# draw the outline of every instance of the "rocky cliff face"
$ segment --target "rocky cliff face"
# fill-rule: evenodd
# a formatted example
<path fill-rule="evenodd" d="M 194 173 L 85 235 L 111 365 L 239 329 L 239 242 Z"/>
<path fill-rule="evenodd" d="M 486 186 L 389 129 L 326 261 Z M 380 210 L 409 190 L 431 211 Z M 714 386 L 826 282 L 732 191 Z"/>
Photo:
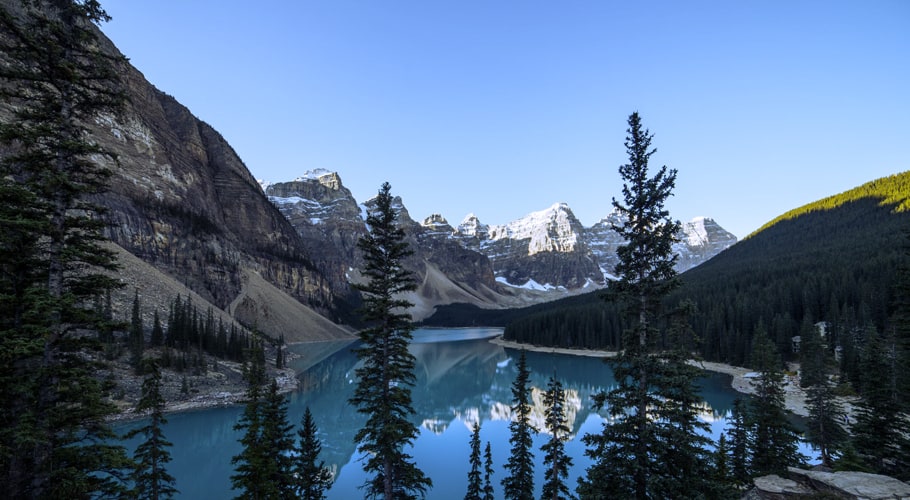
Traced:
<path fill-rule="evenodd" d="M 316 266 L 298 232 L 266 198 L 240 158 L 220 134 L 171 97 L 155 88 L 134 68 L 124 63 L 121 69 L 122 82 L 128 99 L 124 108 L 115 115 L 100 116 L 87 125 L 92 139 L 116 155 L 119 161 L 105 165 L 113 171 L 109 190 L 96 201 L 108 210 L 102 215 L 107 223 L 106 235 L 121 248 L 168 276 L 173 277 L 217 309 L 229 312 L 242 323 L 268 325 L 265 317 L 274 312 L 270 304 L 277 294 L 289 296 L 298 308 L 314 310 L 331 318 L 347 295 L 347 284 L 333 282 Z M 265 303 L 256 302 L 244 293 L 253 276 L 266 282 L 272 289 Z M 272 334 L 284 333 L 289 340 L 306 340 L 310 332 L 267 331 Z M 335 337 L 348 335 L 340 327 L 326 326 L 331 332 L 317 332 Z M 156 306 L 166 315 L 166 304 L 176 297 L 162 297 Z M 104 49 L 114 55 L 119 52 L 102 34 Z M 125 283 L 129 294 L 137 283 Z M 243 307 L 238 307 L 238 298 L 247 297 Z M 0 114 L 4 114 L 6 103 L 0 101 Z"/>

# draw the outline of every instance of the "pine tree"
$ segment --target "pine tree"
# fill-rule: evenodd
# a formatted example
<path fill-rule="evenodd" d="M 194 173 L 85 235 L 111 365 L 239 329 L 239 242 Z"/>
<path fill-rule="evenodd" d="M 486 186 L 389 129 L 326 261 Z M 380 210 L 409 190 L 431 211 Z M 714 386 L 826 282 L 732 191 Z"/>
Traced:
<path fill-rule="evenodd" d="M 540 447 L 544 453 L 545 477 L 541 498 L 554 500 L 574 498 L 567 485 L 568 470 L 572 465 L 572 459 L 566 454 L 564 445 L 570 431 L 567 423 L 565 394 L 561 382 L 551 376 L 544 398 L 546 431 L 550 434 L 549 440 Z"/>
<path fill-rule="evenodd" d="M 295 479 L 294 492 L 300 500 L 324 500 L 326 491 L 332 486 L 333 478 L 331 471 L 321 461 L 317 462 L 323 446 L 318 436 L 318 429 L 308 406 L 301 420 L 301 426 L 298 432 L 298 445 L 296 449 L 297 455 L 294 460 L 293 473 Z"/>
<path fill-rule="evenodd" d="M 525 353 L 522 349 L 517 366 L 517 374 L 512 386 L 513 404 L 511 408 L 514 416 L 509 425 L 510 433 L 511 454 L 505 467 L 509 474 L 502 480 L 504 491 L 504 498 L 517 500 L 532 498 L 534 490 L 533 435 L 536 431 L 531 424 L 530 419 L 532 408 L 530 398 L 530 372 L 527 366 Z"/>
<path fill-rule="evenodd" d="M 494 500 L 494 489 L 492 481 L 492 477 L 494 472 L 490 441 L 486 443 L 484 454 L 484 468 L 483 491 L 482 500 Z"/>
<path fill-rule="evenodd" d="M 892 374 L 893 365 L 889 362 L 884 341 L 874 328 L 870 327 L 866 329 L 866 344 L 862 350 L 860 364 L 860 381 L 861 399 L 856 408 L 855 422 L 851 429 L 853 434 L 853 446 L 858 454 L 865 459 L 868 466 L 877 472 L 883 474 L 899 474 L 903 472 L 893 466 L 898 463 L 901 453 L 900 446 L 902 439 L 900 426 L 895 424 L 900 418 L 900 403 L 895 399 L 896 391 L 894 385 L 890 383 L 894 378 Z"/>
<path fill-rule="evenodd" d="M 363 487 L 365 496 L 371 498 L 380 497 L 386 499 L 424 496 L 432 482 L 411 460 L 404 447 L 412 444 L 418 433 L 418 427 L 408 419 L 414 414 L 411 397 L 414 375 L 415 357 L 407 350 L 414 330 L 407 309 L 413 305 L 401 296 L 416 288 L 411 272 L 403 267 L 405 258 L 412 254 L 405 239 L 404 231 L 398 225 L 399 208 L 395 206 L 389 183 L 384 183 L 375 199 L 375 206 L 367 216 L 368 234 L 359 240 L 358 245 L 363 252 L 364 264 L 363 274 L 368 282 L 355 287 L 363 293 L 363 319 L 370 326 L 359 333 L 361 346 L 355 350 L 363 365 L 355 371 L 359 382 L 350 401 L 368 421 L 355 435 L 358 451 L 365 455 L 365 471 L 372 476 Z"/>
<path fill-rule="evenodd" d="M 157 309 L 154 312 L 153 320 L 153 324 L 152 331 L 150 337 L 150 344 L 155 347 L 161 347 L 164 343 L 164 334 Z"/>
<path fill-rule="evenodd" d="M 132 475 L 134 487 L 130 497 L 146 500 L 155 500 L 172 497 L 179 492 L 175 487 L 175 480 L 167 471 L 166 464 L 172 460 L 168 448 L 174 446 L 164 436 L 163 427 L 168 423 L 164 415 L 165 401 L 160 391 L 161 383 L 161 375 L 157 360 L 145 359 L 143 371 L 145 376 L 142 388 L 142 395 L 136 408 L 137 412 L 149 412 L 149 420 L 146 425 L 127 433 L 126 440 L 141 434 L 146 439 L 138 445 L 134 453 L 135 468 Z"/>
<path fill-rule="evenodd" d="M 257 349 L 250 357 L 250 362 L 244 365 L 244 377 L 248 384 L 244 411 L 233 429 L 243 432 L 240 442 L 242 446 L 241 452 L 233 457 L 231 462 L 235 468 L 235 474 L 231 476 L 232 488 L 240 491 L 237 499 L 261 499 L 277 493 L 269 484 L 269 466 L 263 437 L 264 417 L 264 389 L 266 377 L 264 355 Z"/>
<path fill-rule="evenodd" d="M 659 471 L 652 480 L 652 493 L 660 497 L 678 497 L 694 496 L 715 489 L 711 481 L 710 454 L 708 450 L 711 440 L 707 437 L 711 427 L 699 417 L 698 413 L 705 403 L 696 386 L 696 380 L 703 373 L 701 369 L 687 362 L 694 344 L 694 333 L 690 325 L 689 318 L 694 309 L 693 303 L 685 302 L 671 312 L 666 347 L 657 355 L 661 361 L 652 378 L 652 387 L 660 402 L 651 412 L 656 433 L 657 465 Z"/>
<path fill-rule="evenodd" d="M 141 312 L 141 307 L 139 295 L 137 289 L 134 294 L 129 334 L 130 354 L 131 352 L 130 362 L 137 374 L 141 374 L 143 366 L 144 338 L 144 330 Z"/>
<path fill-rule="evenodd" d="M 803 461 L 798 451 L 799 436 L 786 416 L 783 373 L 781 369 L 782 363 L 777 354 L 775 346 L 766 333 L 760 322 L 753 337 L 752 365 L 760 374 L 757 380 L 752 382 L 755 391 L 752 399 L 749 414 L 752 431 L 749 444 L 750 460 L 750 467 L 754 476 L 785 473 L 788 466 L 797 466 Z"/>
<path fill-rule="evenodd" d="M 624 304 L 632 326 L 623 332 L 622 349 L 612 363 L 616 384 L 610 391 L 595 395 L 595 409 L 608 407 L 611 419 L 605 423 L 601 435 L 585 435 L 583 440 L 588 447 L 585 453 L 595 461 L 580 480 L 578 492 L 582 498 L 600 498 L 606 490 L 618 497 L 643 499 L 658 496 L 672 484 L 674 478 L 668 474 L 668 465 L 683 455 L 673 453 L 663 414 L 652 418 L 652 412 L 670 411 L 666 416 L 687 421 L 692 410 L 689 400 L 667 401 L 661 400 L 691 383 L 691 372 L 679 365 L 679 356 L 661 353 L 659 322 L 662 299 L 679 284 L 674 265 L 677 258 L 672 248 L 681 224 L 671 219 L 664 205 L 675 185 L 676 170 L 662 166 L 652 177 L 647 163 L 656 150 L 651 148 L 652 133 L 643 128 L 638 112 L 629 116 L 625 145 L 630 162 L 618 168 L 623 181 L 623 202 L 613 199 L 613 207 L 623 218 L 623 223 L 612 228 L 627 242 L 616 251 L 619 261 L 614 271 L 620 279 L 611 283 L 609 297 Z M 683 440 L 677 443 L 689 449 L 698 438 L 688 427 L 676 435 Z"/>
<path fill-rule="evenodd" d="M 125 491 L 120 472 L 131 467 L 124 448 L 116 444 L 105 417 L 115 410 L 105 398 L 106 386 L 93 375 L 99 366 L 97 342 L 109 326 L 92 303 L 116 285 L 115 279 L 101 272 L 116 269 L 114 253 L 103 245 L 101 210 L 90 201 L 105 189 L 113 156 L 96 143 L 89 141 L 86 126 L 101 114 L 115 112 L 122 100 L 116 68 L 123 58 L 103 54 L 96 25 L 109 19 L 96 1 L 37 1 L 0 5 L 0 95 L 9 112 L 0 124 L 0 138 L 6 149 L 0 165 L 0 225 L 0 253 L 4 258 L 25 251 L 2 265 L 0 300 L 0 354 L 2 358 L 0 404 L 0 483 L 9 497 L 54 498 L 100 495 L 115 496 Z M 21 210 L 21 216 L 8 216 Z"/>
<path fill-rule="evenodd" d="M 731 426 L 727 432 L 729 436 L 730 460 L 730 471 L 734 484 L 740 486 L 748 484 L 751 479 L 751 473 L 749 469 L 749 441 L 750 429 L 747 420 L 747 403 L 743 400 L 739 398 L 734 400 L 730 418 Z"/>
<path fill-rule="evenodd" d="M 713 454 L 713 468 L 711 480 L 712 491 L 712 495 L 705 495 L 711 498 L 736 498 L 734 483 L 730 467 L 730 452 L 725 434 L 722 432 L 718 439 L 715 450 Z"/>
<path fill-rule="evenodd" d="M 819 451 L 822 464 L 828 467 L 833 466 L 833 456 L 846 440 L 848 435 L 841 423 L 845 413 L 834 393 L 834 387 L 828 373 L 828 367 L 833 361 L 822 343 L 820 335 L 814 326 L 806 322 L 801 330 L 800 356 L 801 360 L 801 384 L 806 388 L 808 415 L 806 430 L 806 437 Z"/>
<path fill-rule="evenodd" d="M 481 461 L 480 428 L 480 423 L 475 423 L 473 427 L 470 443 L 470 453 L 469 462 L 471 467 L 468 476 L 468 485 L 465 500 L 481 500 L 483 486 L 481 482 L 481 469 L 482 465 Z"/>
<path fill-rule="evenodd" d="M 294 481 L 292 468 L 293 464 L 290 455 L 294 447 L 294 441 L 292 435 L 293 426 L 289 424 L 287 414 L 287 398 L 279 392 L 279 387 L 276 380 L 272 379 L 263 401 L 261 431 L 261 440 L 264 464 L 268 487 L 266 491 L 269 498 L 293 498 Z"/>

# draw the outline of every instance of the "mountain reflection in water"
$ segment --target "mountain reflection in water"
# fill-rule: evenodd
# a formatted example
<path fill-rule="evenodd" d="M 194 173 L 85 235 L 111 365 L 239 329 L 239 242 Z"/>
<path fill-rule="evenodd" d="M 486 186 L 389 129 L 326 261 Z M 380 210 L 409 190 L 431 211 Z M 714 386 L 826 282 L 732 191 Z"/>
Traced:
<path fill-rule="evenodd" d="M 466 490 L 470 433 L 475 422 L 482 423 L 481 446 L 490 441 L 495 471 L 493 482 L 498 498 L 510 449 L 508 426 L 512 402 L 511 385 L 516 375 L 515 362 L 520 352 L 488 342 L 489 338 L 501 334 L 501 329 L 418 329 L 410 349 L 416 358 L 416 383 L 412 390 L 415 423 L 420 427 L 420 434 L 409 453 L 435 484 L 426 497 L 430 499 L 462 498 Z M 336 473 L 336 483 L 328 493 L 330 499 L 361 498 L 359 487 L 366 479 L 352 438 L 367 419 L 348 403 L 356 384 L 354 374 L 359 362 L 351 350 L 357 343 L 291 345 L 301 357 L 290 364 L 300 372 L 300 390 L 289 396 L 288 420 L 298 427 L 305 408 L 309 407 L 320 430 L 323 446 L 322 461 Z M 168 470 L 176 477 L 182 498 L 231 498 L 238 492 L 230 490 L 231 458 L 239 452 L 238 435 L 233 429 L 242 409 L 236 406 L 170 415 L 165 432 L 174 445 Z M 591 410 L 591 395 L 615 383 L 610 368 L 599 358 L 527 351 L 526 356 L 531 375 L 532 424 L 543 429 L 544 415 L 543 396 L 550 375 L 560 380 L 565 388 L 571 438 L 566 444 L 566 452 L 575 460 L 568 479 L 571 489 L 589 463 L 579 436 L 600 431 L 604 416 Z M 715 438 L 724 427 L 724 418 L 737 395 L 730 387 L 728 375 L 708 374 L 700 381 L 701 391 L 707 402 L 701 414 L 710 423 Z M 542 453 L 539 449 L 547 437 L 542 433 L 534 438 L 534 453 L 537 463 L 535 483 L 539 492 L 543 482 Z M 127 443 L 131 451 L 136 443 Z"/>

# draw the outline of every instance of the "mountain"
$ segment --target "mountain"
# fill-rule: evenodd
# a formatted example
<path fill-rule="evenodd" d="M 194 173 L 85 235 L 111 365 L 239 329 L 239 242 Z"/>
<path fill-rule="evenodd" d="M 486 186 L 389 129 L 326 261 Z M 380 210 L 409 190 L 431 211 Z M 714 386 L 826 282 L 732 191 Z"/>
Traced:
<path fill-rule="evenodd" d="M 365 215 L 372 205 L 372 200 L 358 204 L 337 173 L 324 170 L 308 171 L 293 181 L 272 183 L 260 182 L 268 198 L 290 222 L 302 239 L 309 254 L 332 282 L 338 284 L 358 281 L 362 260 L 357 244 L 358 239 L 367 233 Z M 405 262 L 415 273 L 418 289 L 407 298 L 416 306 L 411 312 L 416 320 L 432 315 L 437 305 L 459 302 L 493 308 L 521 304 L 495 281 L 489 260 L 483 255 L 465 248 L 450 238 L 452 229 L 444 219 L 438 216 L 429 218 L 422 224 L 412 219 L 400 197 L 396 197 L 395 204 L 400 213 L 399 222 L 406 231 L 406 239 L 415 253 Z"/>
<path fill-rule="evenodd" d="M 465 247 L 487 255 L 491 262 L 497 278 L 503 284 L 543 289 L 561 287 L 568 289 L 578 289 L 590 285 L 592 281 L 602 284 L 603 278 L 585 240 L 586 230 L 565 203 L 557 203 L 547 209 L 532 213 L 508 224 L 489 226 L 483 224 L 472 214 L 465 218 L 453 235 Z"/>
<path fill-rule="evenodd" d="M 106 165 L 112 172 L 109 190 L 95 201 L 107 210 L 103 214 L 107 235 L 121 254 L 135 256 L 129 265 L 142 280 L 130 281 L 123 274 L 124 285 L 113 301 L 127 304 L 136 290 L 147 308 L 156 308 L 164 318 L 179 289 L 160 279 L 175 281 L 195 297 L 194 304 L 204 312 L 207 308 L 271 335 L 283 333 L 288 341 L 351 338 L 349 330 L 324 319 L 338 320 L 352 296 L 347 283 L 338 283 L 322 272 L 293 225 L 266 199 L 259 186 L 235 151 L 214 128 L 197 118 L 172 97 L 158 90 L 128 63 L 122 62 L 119 71 L 127 99 L 118 114 L 105 114 L 86 124 L 92 140 L 117 156 Z M 120 55 L 116 47 L 99 32 L 99 42 L 106 53 Z M 8 117 L 11 111 L 7 99 L 0 102 L 0 117 Z"/>
<path fill-rule="evenodd" d="M 908 230 L 910 223 L 910 171 L 874 181 L 782 214 L 748 237 L 681 275 L 682 286 L 665 299 L 669 306 L 689 299 L 695 307 L 689 322 L 698 334 L 703 358 L 742 366 L 748 363 L 752 336 L 759 325 L 771 336 L 784 360 L 795 357 L 790 341 L 807 326 L 824 320 L 830 324 L 828 341 L 840 346 L 843 365 L 857 367 L 857 346 L 862 340 L 863 330 L 870 327 L 887 332 L 893 310 L 897 270 L 907 267 Z M 487 323 L 507 324 L 506 338 L 539 345 L 615 349 L 625 326 L 616 304 L 604 301 L 601 295 L 592 293 L 509 312 L 508 317 L 485 316 Z M 449 326 L 474 321 L 477 313 L 466 308 L 443 308 L 439 314 Z M 695 226 L 694 235 L 718 231 L 705 219 Z"/>
<path fill-rule="evenodd" d="M 455 230 L 454 236 L 466 247 L 485 254 L 490 258 L 497 278 L 501 283 L 513 286 L 540 289 L 560 289 L 576 290 L 602 286 L 613 277 L 612 271 L 618 262 L 616 251 L 625 241 L 611 228 L 622 223 L 620 215 L 613 211 L 589 228 L 583 227 L 566 203 L 557 203 L 546 209 L 532 213 L 506 225 L 492 226 L 481 223 L 476 215 L 470 213 Z M 700 217 L 683 224 L 674 250 L 679 256 L 677 270 L 682 272 L 700 264 L 737 242 L 736 237 L 719 226 L 712 218 Z"/>
<path fill-rule="evenodd" d="M 603 286 L 617 260 L 615 253 L 622 241 L 610 224 L 622 222 L 612 213 L 590 228 L 585 228 L 566 203 L 558 203 L 504 225 L 486 225 L 471 213 L 455 228 L 439 214 L 432 214 L 419 223 L 414 220 L 399 196 L 400 222 L 405 229 L 414 254 L 408 261 L 418 280 L 419 290 L 409 298 L 416 304 L 412 314 L 417 320 L 430 316 L 440 304 L 464 303 L 489 308 L 513 307 L 555 298 Z M 371 201 L 359 205 L 336 172 L 320 169 L 306 172 L 292 181 L 272 183 L 260 181 L 263 191 L 299 233 L 311 258 L 337 288 L 347 281 L 357 279 L 355 275 L 362 263 L 356 241 L 367 232 L 364 218 Z M 680 255 L 680 269 L 687 269 L 704 261 L 736 242 L 736 238 L 707 217 L 684 224 L 677 249 Z"/>

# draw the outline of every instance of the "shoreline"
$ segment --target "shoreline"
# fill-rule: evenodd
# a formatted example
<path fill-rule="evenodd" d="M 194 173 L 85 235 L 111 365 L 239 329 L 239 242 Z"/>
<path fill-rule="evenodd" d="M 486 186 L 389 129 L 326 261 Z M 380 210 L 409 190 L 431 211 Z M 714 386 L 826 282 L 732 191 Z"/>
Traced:
<path fill-rule="evenodd" d="M 731 386 L 735 391 L 745 394 L 752 394 L 754 390 L 748 376 L 753 371 L 747 368 L 716 362 L 690 360 L 689 363 L 702 368 L 707 371 L 724 374 L 731 376 Z M 610 358 L 615 357 L 618 353 L 614 351 L 609 351 L 537 346 L 505 340 L 500 336 L 489 340 L 490 342 L 507 348 L 522 349 L 529 351 L 591 357 Z M 803 417 L 808 416 L 805 393 L 792 376 L 785 377 L 785 407 L 790 412 Z"/>

